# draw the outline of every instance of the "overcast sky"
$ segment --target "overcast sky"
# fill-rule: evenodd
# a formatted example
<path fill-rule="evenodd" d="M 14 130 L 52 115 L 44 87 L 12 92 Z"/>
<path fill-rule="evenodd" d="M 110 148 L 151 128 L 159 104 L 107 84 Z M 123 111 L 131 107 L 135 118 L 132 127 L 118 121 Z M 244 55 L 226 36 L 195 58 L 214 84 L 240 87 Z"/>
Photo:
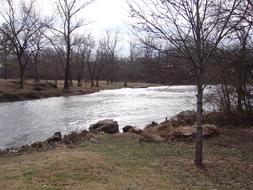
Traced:
<path fill-rule="evenodd" d="M 126 25 L 128 18 L 128 9 L 127 0 L 96 0 L 82 11 L 81 15 L 92 23 L 87 26 L 83 27 L 83 29 L 91 32 L 97 39 L 103 36 L 106 30 L 110 29 L 111 30 L 119 30 L 121 38 L 120 47 L 121 45 L 122 54 L 126 55 L 128 52 L 128 34 L 127 36 L 128 30 Z M 50 14 L 54 12 L 56 6 L 55 4 L 56 0 L 37 0 L 40 6 L 43 13 Z M 77 0 L 80 1 L 82 0 Z"/>

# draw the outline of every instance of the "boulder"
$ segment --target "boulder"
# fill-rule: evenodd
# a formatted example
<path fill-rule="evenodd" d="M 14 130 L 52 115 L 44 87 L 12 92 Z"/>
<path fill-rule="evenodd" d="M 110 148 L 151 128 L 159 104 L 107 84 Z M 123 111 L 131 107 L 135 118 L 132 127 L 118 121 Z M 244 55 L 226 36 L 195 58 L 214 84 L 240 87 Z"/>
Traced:
<path fill-rule="evenodd" d="M 55 88 L 57 88 L 57 83 L 50 82 L 46 82 L 46 85 L 48 85 L 48 87 Z"/>
<path fill-rule="evenodd" d="M 72 134 L 66 135 L 64 136 L 62 140 L 63 143 L 66 144 L 77 144 L 81 141 L 84 136 L 85 138 L 88 132 L 85 130 L 80 133 L 74 132 L 70 133 Z"/>
<path fill-rule="evenodd" d="M 41 142 L 36 142 L 32 144 L 31 143 L 31 147 L 37 149 L 35 150 L 39 150 L 43 148 L 43 143 Z"/>
<path fill-rule="evenodd" d="M 33 85 L 33 90 L 38 91 L 44 91 L 49 88 L 47 84 L 43 83 L 35 83 L 37 84 Z"/>
<path fill-rule="evenodd" d="M 31 152 L 31 146 L 25 145 L 23 146 L 21 146 L 18 150 L 19 153 Z"/>
<path fill-rule="evenodd" d="M 206 137 L 212 137 L 218 135 L 219 133 L 217 126 L 208 124 L 204 124 L 203 127 L 203 136 Z"/>
<path fill-rule="evenodd" d="M 62 136 L 61 132 L 56 132 L 53 136 L 47 139 L 46 142 L 50 144 L 50 143 L 54 143 L 62 141 Z"/>
<path fill-rule="evenodd" d="M 197 126 L 195 125 L 191 126 L 185 126 L 179 127 L 173 132 L 172 136 L 177 139 L 184 138 L 188 138 L 190 137 L 195 138 L 197 133 Z M 215 125 L 211 125 L 205 124 L 201 127 L 203 127 L 203 137 L 205 137 L 205 138 L 214 136 L 218 134 L 218 130 L 216 126 Z"/>
<path fill-rule="evenodd" d="M 112 120 L 108 119 L 107 120 L 103 120 L 98 122 L 95 124 L 90 125 L 89 130 L 92 132 L 102 132 L 106 133 L 111 134 L 119 133 L 119 127 L 117 121 Z"/>
<path fill-rule="evenodd" d="M 194 123 L 196 119 L 196 112 L 194 111 L 184 111 L 182 112 L 181 112 L 174 116 L 170 118 L 170 121 L 171 125 L 175 126 L 190 125 L 194 124 Z"/>
<path fill-rule="evenodd" d="M 152 130 L 156 129 L 159 125 L 159 124 L 153 121 L 153 122 L 145 127 L 144 130 Z"/>
<path fill-rule="evenodd" d="M 123 128 L 123 133 L 128 133 L 141 134 L 142 132 L 142 130 L 138 128 L 131 126 L 127 126 Z"/>
<path fill-rule="evenodd" d="M 141 142 L 157 143 L 167 142 L 166 141 L 166 139 L 158 135 L 148 134 L 143 134 L 139 140 Z"/>

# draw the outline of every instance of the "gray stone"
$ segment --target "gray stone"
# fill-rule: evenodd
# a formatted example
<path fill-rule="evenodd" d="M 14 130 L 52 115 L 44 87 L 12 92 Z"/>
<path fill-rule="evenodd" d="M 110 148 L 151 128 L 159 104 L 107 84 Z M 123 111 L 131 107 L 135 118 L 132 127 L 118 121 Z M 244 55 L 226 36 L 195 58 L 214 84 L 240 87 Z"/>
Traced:
<path fill-rule="evenodd" d="M 111 134 L 119 133 L 119 127 L 117 121 L 114 121 L 110 119 L 106 119 L 108 120 L 103 120 L 98 122 L 95 124 L 90 125 L 89 130 L 92 132 L 102 132 L 106 133 Z"/>

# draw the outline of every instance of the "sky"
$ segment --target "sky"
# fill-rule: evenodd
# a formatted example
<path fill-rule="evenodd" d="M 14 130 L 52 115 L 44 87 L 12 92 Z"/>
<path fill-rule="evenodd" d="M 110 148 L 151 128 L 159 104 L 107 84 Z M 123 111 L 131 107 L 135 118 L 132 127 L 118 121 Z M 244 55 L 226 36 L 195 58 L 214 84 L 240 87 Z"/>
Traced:
<path fill-rule="evenodd" d="M 128 9 L 127 0 L 97 0 L 81 11 L 80 15 L 91 23 L 87 26 L 81 28 L 87 32 L 91 32 L 93 36 L 94 35 L 96 39 L 102 38 L 106 30 L 113 30 L 111 31 L 118 30 L 120 33 L 120 42 L 119 44 L 122 55 L 128 55 L 128 34 L 129 32 L 127 24 L 128 20 Z M 55 6 L 56 8 L 55 0 L 41 0 L 37 1 L 43 14 L 47 14 L 50 15 L 55 12 Z M 77 0 L 80 1 L 82 0 Z"/>

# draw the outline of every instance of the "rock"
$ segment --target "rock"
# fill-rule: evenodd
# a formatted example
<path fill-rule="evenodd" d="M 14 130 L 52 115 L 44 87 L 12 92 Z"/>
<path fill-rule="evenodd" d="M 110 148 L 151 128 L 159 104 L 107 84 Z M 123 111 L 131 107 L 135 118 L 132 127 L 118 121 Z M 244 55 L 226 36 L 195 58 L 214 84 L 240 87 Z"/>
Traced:
<path fill-rule="evenodd" d="M 125 126 L 123 129 L 122 127 L 123 133 L 127 133 L 131 128 L 134 128 L 131 126 Z"/>
<path fill-rule="evenodd" d="M 31 152 L 31 147 L 27 145 L 23 145 L 25 146 L 20 147 L 18 150 L 19 153 L 30 152 Z"/>
<path fill-rule="evenodd" d="M 69 144 L 67 145 L 72 144 L 77 144 L 81 141 L 84 136 L 85 138 L 88 132 L 85 130 L 80 133 L 72 132 L 71 134 L 67 135 L 64 136 L 62 140 L 62 142 L 65 144 Z"/>
<path fill-rule="evenodd" d="M 50 144 L 50 143 L 54 143 L 57 142 L 62 141 L 62 137 L 61 132 L 56 132 L 53 136 L 47 139 L 46 142 Z"/>
<path fill-rule="evenodd" d="M 178 127 L 172 134 L 175 139 L 187 138 L 192 137 L 192 138 L 196 138 L 197 130 L 197 126 L 195 125 L 191 126 L 188 126 Z M 218 130 L 216 126 L 215 125 L 211 125 L 205 124 L 201 127 L 203 127 L 203 137 L 205 137 L 205 138 L 214 136 L 218 134 Z"/>
<path fill-rule="evenodd" d="M 49 88 L 49 86 L 47 84 L 43 83 L 38 83 L 34 85 L 33 90 L 38 91 L 43 91 Z"/>
<path fill-rule="evenodd" d="M 195 139 L 196 133 L 196 127 L 194 126 L 184 126 L 182 127 L 178 127 L 172 134 L 173 138 L 178 139 L 185 138 L 194 137 Z"/>
<path fill-rule="evenodd" d="M 35 150 L 39 150 L 43 148 L 43 143 L 41 142 L 36 142 L 32 144 L 31 143 L 31 147 L 37 149 Z"/>
<path fill-rule="evenodd" d="M 170 121 L 171 125 L 176 126 L 189 125 L 193 125 L 196 119 L 196 112 L 194 111 L 185 111 L 181 112 L 174 116 L 170 118 Z"/>
<path fill-rule="evenodd" d="M 102 132 L 106 133 L 111 134 L 119 133 L 119 127 L 117 122 L 112 120 L 111 120 L 107 119 L 109 120 L 104 120 L 100 121 L 95 124 L 89 125 L 91 126 L 89 128 L 91 132 Z"/>
<path fill-rule="evenodd" d="M 142 130 L 132 126 L 127 126 L 123 128 L 123 132 L 125 133 L 129 133 L 140 134 L 142 133 Z"/>
<path fill-rule="evenodd" d="M 166 142 L 166 139 L 161 137 L 162 136 L 157 135 L 145 134 L 143 134 L 139 140 L 141 142 L 146 142 L 159 143 Z"/>
<path fill-rule="evenodd" d="M 55 88 L 57 88 L 57 83 L 50 82 L 46 82 L 46 85 L 48 85 L 48 87 Z"/>
<path fill-rule="evenodd" d="M 158 123 L 154 121 L 150 124 L 153 126 L 159 125 L 158 124 Z"/>
<path fill-rule="evenodd" d="M 86 137 L 88 133 L 88 131 L 86 130 L 84 130 L 80 132 L 82 133 L 78 134 L 82 137 Z"/>
<path fill-rule="evenodd" d="M 203 136 L 206 137 L 210 137 L 217 136 L 219 133 L 217 126 L 213 125 L 205 124 L 203 126 Z"/>
<path fill-rule="evenodd" d="M 159 126 L 158 123 L 157 123 L 153 121 L 153 122 L 145 127 L 144 130 L 151 130 L 155 129 Z"/>
<path fill-rule="evenodd" d="M 176 117 L 186 117 L 190 116 L 195 117 L 196 116 L 196 112 L 195 111 L 191 111 L 187 110 L 185 111 L 183 111 L 177 114 Z"/>

